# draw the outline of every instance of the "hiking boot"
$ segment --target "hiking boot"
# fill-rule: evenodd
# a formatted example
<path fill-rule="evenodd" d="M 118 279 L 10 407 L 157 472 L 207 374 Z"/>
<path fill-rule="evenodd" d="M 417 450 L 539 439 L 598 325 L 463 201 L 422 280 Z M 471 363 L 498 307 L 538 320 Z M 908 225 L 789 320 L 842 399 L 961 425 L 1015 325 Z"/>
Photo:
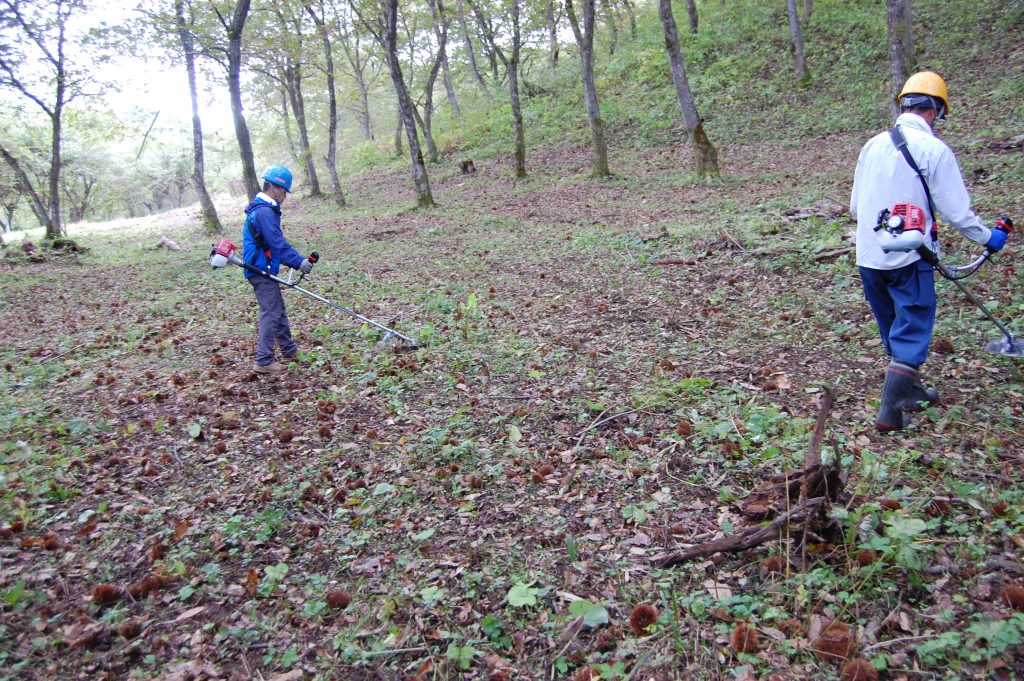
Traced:
<path fill-rule="evenodd" d="M 875 428 L 881 432 L 888 432 L 901 430 L 909 424 L 909 418 L 903 415 L 903 407 L 909 403 L 914 390 L 914 384 L 918 379 L 917 370 L 911 366 L 895 361 L 891 361 L 887 369 L 883 386 L 880 409 L 875 422 Z"/>
<path fill-rule="evenodd" d="M 278 362 L 274 362 L 267 365 L 254 365 L 253 369 L 257 374 L 272 375 L 277 375 L 285 373 L 288 371 L 288 367 L 285 365 Z"/>

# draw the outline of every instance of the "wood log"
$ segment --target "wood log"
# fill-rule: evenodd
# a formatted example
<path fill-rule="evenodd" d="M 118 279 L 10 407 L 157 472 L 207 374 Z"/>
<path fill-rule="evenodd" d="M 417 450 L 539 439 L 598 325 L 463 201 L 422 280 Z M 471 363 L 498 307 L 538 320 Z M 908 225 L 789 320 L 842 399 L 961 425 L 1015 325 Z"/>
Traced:
<path fill-rule="evenodd" d="M 154 249 L 166 248 L 172 251 L 180 251 L 181 247 L 175 242 L 171 240 L 165 236 L 162 236 L 160 240 L 154 247 Z"/>
<path fill-rule="evenodd" d="M 695 558 L 706 557 L 717 553 L 743 551 L 780 538 L 790 534 L 791 526 L 804 524 L 830 503 L 828 497 L 818 497 L 802 503 L 778 517 L 767 525 L 752 527 L 719 539 L 697 545 L 663 558 L 656 564 L 663 569 Z"/>

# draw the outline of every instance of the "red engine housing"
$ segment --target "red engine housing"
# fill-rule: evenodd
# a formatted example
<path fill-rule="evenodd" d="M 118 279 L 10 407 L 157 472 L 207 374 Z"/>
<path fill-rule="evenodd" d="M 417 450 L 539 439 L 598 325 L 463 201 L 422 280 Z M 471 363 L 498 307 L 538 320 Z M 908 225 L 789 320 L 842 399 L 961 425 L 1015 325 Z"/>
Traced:
<path fill-rule="evenodd" d="M 903 230 L 916 230 L 926 234 L 927 220 L 923 209 L 913 204 L 904 202 L 895 204 L 891 212 L 891 216 L 900 216 L 903 220 Z"/>

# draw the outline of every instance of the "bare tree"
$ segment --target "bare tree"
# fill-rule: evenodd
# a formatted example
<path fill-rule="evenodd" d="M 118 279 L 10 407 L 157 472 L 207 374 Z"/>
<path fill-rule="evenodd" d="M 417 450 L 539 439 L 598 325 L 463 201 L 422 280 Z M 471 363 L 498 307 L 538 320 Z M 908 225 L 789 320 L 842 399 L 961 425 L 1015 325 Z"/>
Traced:
<path fill-rule="evenodd" d="M 900 91 L 904 82 L 908 79 L 915 67 L 915 56 L 914 51 L 911 0 L 887 0 L 887 19 L 888 51 L 892 88 L 891 108 L 894 115 L 898 113 L 896 98 Z"/>
<path fill-rule="evenodd" d="M 0 207 L 4 211 L 0 218 L 0 233 L 8 233 L 11 231 L 14 214 L 22 197 L 22 191 L 17 178 L 0 175 Z"/>
<path fill-rule="evenodd" d="M 227 79 L 234 127 L 239 147 L 243 173 L 242 179 L 249 197 L 253 197 L 259 190 L 250 133 L 244 116 L 241 89 L 242 39 L 252 0 L 235 0 L 234 10 L 225 16 L 215 5 L 213 9 L 227 37 L 226 62 Z"/>
<path fill-rule="evenodd" d="M 694 34 L 698 33 L 699 25 L 699 20 L 698 11 L 696 5 L 696 0 L 685 0 L 685 4 L 689 22 L 690 33 Z"/>
<path fill-rule="evenodd" d="M 604 10 L 603 14 L 609 29 L 608 54 L 613 56 L 618 43 L 618 24 L 614 6 L 610 0 L 601 0 L 601 4 Z"/>
<path fill-rule="evenodd" d="M 468 0 L 483 35 L 492 52 L 500 59 L 505 68 L 508 81 L 515 133 L 514 170 L 515 177 L 519 178 L 526 177 L 526 151 L 525 138 L 519 91 L 519 74 L 522 39 L 520 27 L 520 0 L 506 0 L 505 9 L 508 13 L 511 26 L 511 47 L 508 54 L 497 44 L 495 28 L 478 3 Z"/>
<path fill-rule="evenodd" d="M 581 74 L 588 117 L 592 135 L 592 177 L 605 177 L 610 175 L 607 150 L 604 134 L 604 123 L 601 118 L 594 77 L 593 47 L 595 24 L 595 0 L 582 0 L 583 25 L 581 29 L 571 0 L 565 0 L 566 13 L 578 46 L 580 50 Z"/>
<path fill-rule="evenodd" d="M 463 4 L 463 0 L 456 0 L 457 4 L 457 15 L 466 49 L 470 70 L 480 90 L 486 92 L 487 86 L 479 70 L 472 41 L 466 20 L 466 15 Z"/>
<path fill-rule="evenodd" d="M 44 194 L 42 186 L 32 182 L 13 150 L 0 141 L 0 155 L 15 174 L 24 192 L 28 195 L 33 212 L 44 227 L 46 238 L 52 240 L 65 234 L 61 218 L 60 193 L 60 178 L 62 167 L 63 116 L 65 108 L 79 93 L 81 75 L 73 71 L 66 54 L 69 40 L 67 32 L 72 14 L 86 10 L 82 0 L 0 0 L 0 25 L 8 29 L 0 46 L 0 86 L 32 102 L 49 118 L 51 132 L 49 165 Z"/>
<path fill-rule="evenodd" d="M 699 181 L 709 181 L 719 175 L 717 150 L 708 138 L 704 130 L 702 121 L 697 111 L 682 57 L 677 27 L 671 5 L 671 0 L 659 0 L 659 15 L 663 30 L 670 69 L 688 136 L 693 147 L 695 159 L 695 178 Z"/>
<path fill-rule="evenodd" d="M 435 205 L 431 191 L 428 176 L 416 131 L 415 118 L 415 107 L 407 89 L 398 55 L 397 33 L 398 21 L 398 0 L 380 0 L 380 14 L 373 17 L 364 17 L 359 11 L 358 7 L 350 1 L 350 5 L 357 14 L 365 27 L 371 32 L 378 43 L 383 49 L 398 101 L 398 107 L 405 130 L 412 162 L 413 180 L 416 188 L 419 207 L 430 207 Z"/>
<path fill-rule="evenodd" d="M 787 0 L 787 10 L 792 42 L 794 50 L 795 66 L 797 83 L 804 86 L 810 82 L 810 76 L 806 66 L 804 46 L 801 28 L 797 11 L 796 0 Z"/>
<path fill-rule="evenodd" d="M 315 198 L 323 195 L 315 165 L 309 138 L 307 119 L 305 111 L 305 98 L 302 91 L 303 23 L 303 13 L 299 10 L 293 11 L 290 6 L 284 5 L 289 13 L 287 17 L 279 5 L 274 11 L 278 19 L 282 38 L 286 36 L 290 39 L 280 41 L 286 46 L 283 50 L 283 84 L 298 128 L 300 158 L 305 169 L 306 176 L 310 189 L 310 196 Z"/>
<path fill-rule="evenodd" d="M 428 162 L 436 163 L 439 157 L 432 131 L 432 118 L 434 103 L 433 93 L 440 67 L 439 52 L 433 52 L 432 62 L 425 62 L 430 66 L 424 88 L 424 115 L 420 114 L 419 108 L 420 104 L 419 100 L 413 98 L 413 114 L 417 129 L 423 133 L 423 141 L 426 148 L 426 158 Z M 403 43 L 407 51 L 408 56 L 405 62 L 408 68 L 402 75 L 407 77 L 406 84 L 407 89 L 411 89 L 416 81 L 417 51 L 418 44 L 417 37 L 419 30 L 416 21 L 410 22 L 407 15 L 400 15 L 402 31 L 404 35 Z"/>
<path fill-rule="evenodd" d="M 375 138 L 371 120 L 369 102 L 369 89 L 380 73 L 383 62 L 371 59 L 370 54 L 363 49 L 363 37 L 354 22 L 350 22 L 351 17 L 342 9 L 335 9 L 334 13 L 337 23 L 337 29 L 342 50 L 350 69 L 349 75 L 355 80 L 359 94 L 359 102 L 357 110 L 365 140 L 369 141 Z"/>
<path fill-rule="evenodd" d="M 203 224 L 207 231 L 217 233 L 223 229 L 205 183 L 205 166 L 203 134 L 198 101 L 196 75 L 196 50 L 190 22 L 186 21 L 184 0 L 175 0 L 176 21 L 178 37 L 181 44 L 189 85 L 192 113 L 193 143 L 193 169 L 192 180 L 200 202 L 203 216 Z"/>
<path fill-rule="evenodd" d="M 545 6 L 546 22 L 549 46 L 549 66 L 553 68 L 557 67 L 559 52 L 559 48 L 557 32 L 558 28 L 558 16 L 556 12 L 555 0 L 546 0 Z"/>
<path fill-rule="evenodd" d="M 335 202 L 340 206 L 345 206 L 346 202 L 341 186 L 336 165 L 337 133 L 337 102 L 335 80 L 335 70 L 330 36 L 326 27 L 324 0 L 318 0 L 316 9 L 310 0 L 305 0 L 305 10 L 314 22 L 321 40 L 324 53 L 326 82 L 328 99 L 328 148 L 325 160 L 332 183 Z"/>
<path fill-rule="evenodd" d="M 424 90 L 423 119 L 419 121 L 424 132 L 424 139 L 428 147 L 428 162 L 437 163 L 439 159 L 438 152 L 432 133 L 432 116 L 434 109 L 434 89 L 439 72 L 442 66 L 447 38 L 448 27 L 445 26 L 438 38 L 438 49 L 432 66 L 429 72 Z"/>
<path fill-rule="evenodd" d="M 443 71 L 443 81 L 446 91 L 447 101 L 452 112 L 457 116 L 461 114 L 451 78 L 450 69 L 446 46 L 451 20 L 441 0 L 428 0 L 433 22 L 435 37 L 439 45 L 437 57 Z"/>

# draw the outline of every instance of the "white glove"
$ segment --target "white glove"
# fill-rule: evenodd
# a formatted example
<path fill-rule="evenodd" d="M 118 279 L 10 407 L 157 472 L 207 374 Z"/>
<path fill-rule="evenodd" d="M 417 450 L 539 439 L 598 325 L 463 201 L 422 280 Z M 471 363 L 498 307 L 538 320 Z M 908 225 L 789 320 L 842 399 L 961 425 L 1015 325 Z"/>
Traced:
<path fill-rule="evenodd" d="M 303 260 L 299 267 L 300 272 L 304 275 L 309 274 L 313 267 L 313 263 L 308 258 Z"/>

